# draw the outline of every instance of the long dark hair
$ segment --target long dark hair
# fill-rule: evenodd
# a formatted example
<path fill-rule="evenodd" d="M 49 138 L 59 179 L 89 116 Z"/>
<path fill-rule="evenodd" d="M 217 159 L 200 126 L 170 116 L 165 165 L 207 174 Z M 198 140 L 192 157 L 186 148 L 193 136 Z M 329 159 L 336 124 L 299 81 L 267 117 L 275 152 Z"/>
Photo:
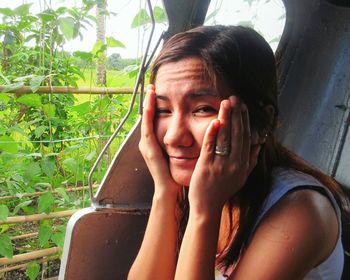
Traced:
<path fill-rule="evenodd" d="M 252 29 L 239 26 L 203 26 L 175 35 L 166 42 L 153 64 L 150 81 L 154 83 L 161 65 L 190 57 L 196 57 L 202 59 L 205 70 L 216 87 L 218 81 L 222 82 L 247 105 L 250 115 L 251 127 L 259 133 L 260 137 L 267 139 L 261 148 L 257 165 L 248 178 L 245 186 L 226 203 L 225 207 L 230 223 L 224 248 L 219 253 L 216 264 L 221 268 L 225 268 L 237 262 L 242 252 L 246 246 L 257 217 L 263 203 L 270 191 L 272 183 L 272 171 L 275 166 L 292 168 L 312 175 L 327 187 L 333 194 L 338 203 L 342 205 L 342 191 L 336 181 L 309 165 L 296 155 L 277 142 L 274 135 L 277 125 L 278 113 L 277 98 L 278 94 L 275 59 L 273 52 L 262 36 Z M 184 233 L 186 221 L 186 213 L 182 213 L 180 221 L 180 237 Z M 272 106 L 274 110 L 273 116 L 266 110 L 266 106 Z M 181 203 L 186 203 L 186 199 L 182 198 Z M 229 96 L 220 96 L 224 99 Z"/>

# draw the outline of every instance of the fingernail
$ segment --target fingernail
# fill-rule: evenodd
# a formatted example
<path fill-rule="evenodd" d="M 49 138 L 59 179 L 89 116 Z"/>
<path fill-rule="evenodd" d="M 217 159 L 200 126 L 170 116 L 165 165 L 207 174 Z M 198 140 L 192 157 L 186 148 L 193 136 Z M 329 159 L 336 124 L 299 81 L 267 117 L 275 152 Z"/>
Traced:
<path fill-rule="evenodd" d="M 229 97 L 230 104 L 232 107 L 238 104 L 239 104 L 239 99 L 235 96 L 233 95 Z"/>
<path fill-rule="evenodd" d="M 229 105 L 231 105 L 229 100 L 226 99 L 221 101 L 223 108 L 229 110 L 231 106 Z"/>

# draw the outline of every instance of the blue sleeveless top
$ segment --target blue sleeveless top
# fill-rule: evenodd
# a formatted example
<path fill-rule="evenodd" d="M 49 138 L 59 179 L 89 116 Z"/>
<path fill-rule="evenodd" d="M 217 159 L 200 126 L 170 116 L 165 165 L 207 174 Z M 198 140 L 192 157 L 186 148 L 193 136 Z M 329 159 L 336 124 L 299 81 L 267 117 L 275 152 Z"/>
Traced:
<path fill-rule="evenodd" d="M 313 177 L 307 174 L 295 170 L 282 168 L 276 168 L 273 172 L 273 182 L 271 191 L 264 203 L 258 217 L 253 231 L 264 216 L 269 210 L 272 207 L 286 194 L 296 188 L 304 186 L 310 186 L 320 188 L 325 193 L 335 209 L 339 225 L 339 233 L 337 242 L 332 252 L 326 260 L 311 270 L 304 278 L 304 280 L 336 280 L 341 279 L 342 271 L 343 271 L 344 259 L 343 247 L 341 241 L 341 211 L 335 199 L 330 191 L 317 180 Z M 223 275 L 218 275 L 214 278 L 217 280 L 222 280 L 226 279 Z"/>

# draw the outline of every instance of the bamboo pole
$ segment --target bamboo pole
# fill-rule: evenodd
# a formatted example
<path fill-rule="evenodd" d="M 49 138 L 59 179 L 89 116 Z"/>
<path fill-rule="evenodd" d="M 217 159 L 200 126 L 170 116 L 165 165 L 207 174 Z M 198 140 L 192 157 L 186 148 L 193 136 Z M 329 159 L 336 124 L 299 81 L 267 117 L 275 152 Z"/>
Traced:
<path fill-rule="evenodd" d="M 75 94 L 133 94 L 133 88 L 127 88 L 105 87 L 83 87 L 75 88 L 77 87 L 59 86 L 55 86 L 51 87 L 47 86 L 41 86 L 33 93 L 41 93 L 46 94 L 50 93 L 57 94 L 64 94 L 68 93 Z M 22 86 L 22 87 L 9 91 L 9 93 L 24 94 L 33 94 L 32 89 L 28 86 Z M 6 90 L 6 86 L 0 86 L 0 92 Z"/>
<path fill-rule="evenodd" d="M 0 197 L 0 201 L 3 200 L 20 198 L 24 197 L 28 197 L 37 196 L 50 192 L 50 191 L 42 191 L 43 192 L 39 192 L 27 193 L 21 194 L 21 196 L 19 197 L 15 195 L 4 196 Z M 89 189 L 89 186 L 82 186 L 80 187 L 74 187 L 65 189 L 66 192 L 70 192 L 79 191 L 85 189 Z M 51 193 L 56 194 L 59 192 L 55 191 L 51 191 L 51 192 Z M 97 185 L 93 185 L 93 188 L 97 188 L 99 186 Z"/>
<path fill-rule="evenodd" d="M 34 260 L 32 259 L 37 259 L 51 255 L 56 254 L 59 252 L 59 248 L 57 247 L 51 247 L 53 248 L 49 248 L 35 251 L 27 253 L 19 254 L 12 257 L 14 258 L 0 258 L 0 265 L 6 265 L 13 264 L 25 261 Z"/>
<path fill-rule="evenodd" d="M 44 213 L 40 214 L 27 215 L 21 216 L 17 216 L 9 217 L 4 221 L 0 220 L 0 225 L 5 224 L 11 224 L 29 222 L 37 221 L 54 218 L 59 218 L 72 216 L 76 211 L 81 210 L 79 209 L 71 209 L 73 210 L 68 210 L 56 212 L 54 212 L 47 214 Z"/>
<path fill-rule="evenodd" d="M 30 238 L 36 237 L 38 234 L 38 232 L 32 232 L 34 233 L 29 233 L 16 236 L 11 237 L 11 240 L 16 240 Z"/>
<path fill-rule="evenodd" d="M 15 270 L 24 269 L 27 267 L 30 262 L 22 264 L 7 267 L 0 269 L 0 274 Z M 53 256 L 50 256 L 36 261 L 40 263 L 47 262 L 53 260 L 55 260 L 59 258 L 58 254 Z"/>

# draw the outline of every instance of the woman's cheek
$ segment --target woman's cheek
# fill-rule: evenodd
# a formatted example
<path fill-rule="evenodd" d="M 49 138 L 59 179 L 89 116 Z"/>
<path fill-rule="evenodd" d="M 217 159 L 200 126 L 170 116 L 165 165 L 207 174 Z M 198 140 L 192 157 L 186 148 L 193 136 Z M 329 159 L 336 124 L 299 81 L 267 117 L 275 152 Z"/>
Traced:
<path fill-rule="evenodd" d="M 212 120 L 217 119 L 215 118 L 209 118 L 205 120 L 203 120 L 200 122 L 196 122 L 195 128 L 196 134 L 196 140 L 200 145 L 202 147 L 203 140 L 207 129 Z"/>

